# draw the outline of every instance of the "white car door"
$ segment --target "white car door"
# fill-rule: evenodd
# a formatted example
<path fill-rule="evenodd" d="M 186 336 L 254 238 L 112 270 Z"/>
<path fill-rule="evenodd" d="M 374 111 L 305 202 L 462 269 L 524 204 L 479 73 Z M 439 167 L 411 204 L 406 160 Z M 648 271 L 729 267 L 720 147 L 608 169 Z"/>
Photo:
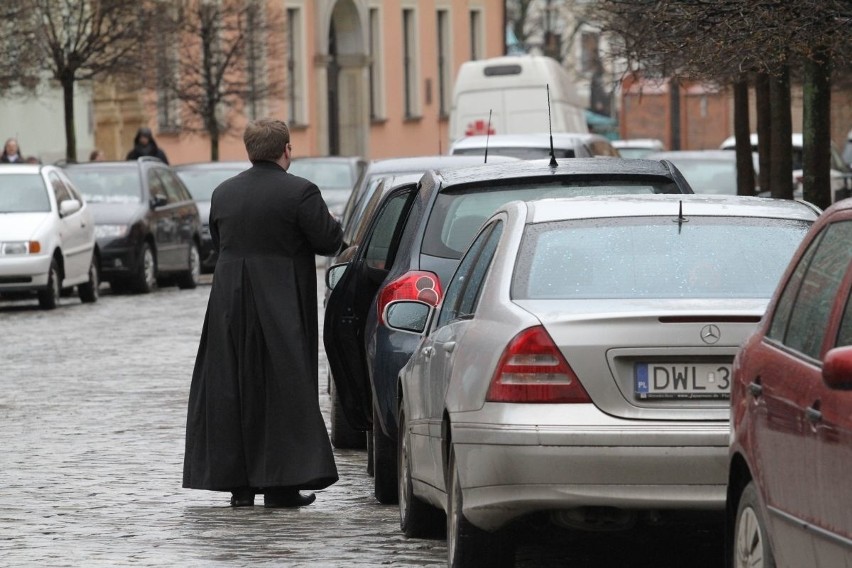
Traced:
<path fill-rule="evenodd" d="M 84 209 L 80 196 L 74 194 L 56 172 L 50 172 L 48 176 L 57 204 L 59 243 L 64 259 L 64 271 L 63 288 L 88 280 L 88 271 L 91 260 L 94 243 L 94 226 L 88 209 Z M 65 215 L 61 213 L 62 203 L 76 199 L 80 202 L 81 209 Z"/>

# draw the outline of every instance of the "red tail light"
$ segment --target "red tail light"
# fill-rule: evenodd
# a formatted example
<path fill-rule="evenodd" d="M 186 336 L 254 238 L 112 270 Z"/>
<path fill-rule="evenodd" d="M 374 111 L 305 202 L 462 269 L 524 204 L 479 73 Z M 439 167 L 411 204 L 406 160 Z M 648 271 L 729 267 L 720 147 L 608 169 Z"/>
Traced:
<path fill-rule="evenodd" d="M 381 290 L 378 300 L 377 313 L 381 324 L 385 323 L 383 317 L 385 305 L 396 300 L 418 300 L 434 306 L 438 304 L 442 296 L 440 281 L 437 275 L 431 272 L 423 271 L 410 271 L 388 284 Z"/>
<path fill-rule="evenodd" d="M 490 402 L 541 403 L 591 403 L 589 396 L 547 332 L 541 325 L 526 329 L 515 336 L 505 349 L 490 385 L 486 398 Z"/>

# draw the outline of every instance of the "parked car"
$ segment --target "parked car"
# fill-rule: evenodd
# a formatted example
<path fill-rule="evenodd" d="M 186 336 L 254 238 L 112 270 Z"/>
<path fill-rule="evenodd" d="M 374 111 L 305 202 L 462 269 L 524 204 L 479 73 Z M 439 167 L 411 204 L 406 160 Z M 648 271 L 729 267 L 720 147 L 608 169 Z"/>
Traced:
<path fill-rule="evenodd" d="M 92 207 L 95 223 L 95 233 L 100 253 L 102 278 L 116 291 L 150 292 L 159 284 L 166 284 L 174 280 L 180 288 L 194 288 L 200 279 L 200 260 L 201 220 L 197 206 L 183 183 L 170 166 L 154 158 L 140 158 L 134 161 L 92 162 L 65 165 L 65 171 Z"/>
<path fill-rule="evenodd" d="M 382 322 L 413 337 L 430 326 L 398 377 L 399 503 L 402 530 L 415 537 L 440 518 L 433 509 L 446 512 L 449 566 L 512 566 L 511 537 L 503 531 L 512 521 L 537 513 L 564 529 L 625 530 L 650 517 L 662 522 L 688 512 L 721 521 L 725 505 L 731 365 L 738 346 L 757 325 L 780 275 L 818 212 L 812 207 L 795 201 L 723 196 L 663 195 L 611 196 L 517 201 L 503 206 L 481 227 L 450 281 L 437 310 L 430 302 L 409 298 L 380 303 Z"/>
<path fill-rule="evenodd" d="M 737 195 L 737 174 L 736 153 L 723 150 L 693 150 L 691 151 L 672 151 L 647 154 L 646 159 L 658 160 L 663 159 L 671 161 L 677 167 L 687 180 L 695 193 L 702 194 Z M 757 154 L 752 153 L 755 172 L 759 170 Z"/>
<path fill-rule="evenodd" d="M 732 428 L 727 502 L 729 551 L 732 565 L 760 568 L 797 566 L 820 567 L 852 566 L 852 495 L 847 476 L 852 468 L 852 256 L 852 200 L 843 200 L 828 208 L 810 230 L 782 278 L 759 328 L 749 337 L 737 355 L 732 372 L 731 419 Z"/>
<path fill-rule="evenodd" d="M 831 143 L 830 171 L 832 202 L 852 195 L 852 172 L 849 167 L 844 161 L 836 147 Z M 800 133 L 793 133 L 792 138 L 792 147 L 793 151 L 792 162 L 793 167 L 792 180 L 794 191 L 794 197 L 800 199 L 804 196 L 802 187 L 803 168 L 804 136 Z M 721 143 L 720 150 L 735 150 L 736 144 L 735 137 L 731 136 Z M 750 135 L 751 146 L 755 153 L 758 148 L 758 135 L 754 133 Z"/>
<path fill-rule="evenodd" d="M 41 308 L 52 309 L 57 306 L 62 291 L 76 286 L 82 303 L 96 302 L 99 294 L 99 257 L 91 208 L 59 167 L 45 165 L 5 165 L 0 168 L 0 294 L 13 297 L 36 294 Z"/>
<path fill-rule="evenodd" d="M 613 147 L 617 149 L 621 157 L 625 158 L 642 159 L 647 158 L 650 154 L 665 151 L 664 144 L 659 139 L 647 138 L 636 138 L 634 139 L 626 139 L 614 140 L 611 142 Z"/>
<path fill-rule="evenodd" d="M 549 158 L 551 151 L 551 134 L 545 132 L 528 134 L 476 135 L 455 140 L 450 149 L 451 155 L 473 155 L 484 156 L 487 147 L 489 158 L 493 155 L 511 156 L 522 159 L 540 159 Z M 586 133 L 552 133 L 553 151 L 556 158 L 593 157 L 620 157 L 619 153 L 607 138 L 598 134 Z"/>
<path fill-rule="evenodd" d="M 183 182 L 195 201 L 198 208 L 202 223 L 200 247 L 199 251 L 201 258 L 201 271 L 206 274 L 214 271 L 218 251 L 214 250 L 209 228 L 210 205 L 213 191 L 224 181 L 251 167 L 251 161 L 217 161 L 186 164 L 173 166 L 174 171 Z"/>
<path fill-rule="evenodd" d="M 367 161 L 360 157 L 326 156 L 328 157 L 301 157 L 293 159 L 288 170 L 291 174 L 308 179 L 317 185 L 330 212 L 340 219 L 348 199 L 356 183 L 367 167 Z"/>
<path fill-rule="evenodd" d="M 688 185 L 670 163 L 635 160 L 577 159 L 551 167 L 548 160 L 508 162 L 426 172 L 418 183 L 402 184 L 383 196 L 356 251 L 344 251 L 345 264 L 330 267 L 327 275 L 331 290 L 325 309 L 324 342 L 337 396 L 352 429 L 372 431 L 372 459 L 376 498 L 385 504 L 396 501 L 397 374 L 415 349 L 417 337 L 387 327 L 380 316 L 387 303 L 395 300 L 418 297 L 435 305 L 475 232 L 496 208 L 511 200 L 570 195 L 609 194 L 692 193 Z"/>

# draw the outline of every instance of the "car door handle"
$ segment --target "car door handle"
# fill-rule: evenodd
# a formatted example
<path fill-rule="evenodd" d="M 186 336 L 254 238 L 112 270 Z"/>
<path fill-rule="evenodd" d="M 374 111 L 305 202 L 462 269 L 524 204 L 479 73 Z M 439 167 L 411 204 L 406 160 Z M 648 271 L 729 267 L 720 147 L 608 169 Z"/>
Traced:
<path fill-rule="evenodd" d="M 750 382 L 747 388 L 750 394 L 755 397 L 758 397 L 762 395 L 763 387 L 759 383 L 755 382 Z"/>
<path fill-rule="evenodd" d="M 433 355 L 435 351 L 433 347 L 429 346 L 422 349 L 422 354 L 425 358 L 429 358 Z"/>
<path fill-rule="evenodd" d="M 805 412 L 806 418 L 812 423 L 816 423 L 822 421 L 822 415 L 821 411 L 820 411 L 815 408 L 811 407 L 806 407 Z"/>
<path fill-rule="evenodd" d="M 444 350 L 445 351 L 449 353 L 453 352 L 456 346 L 456 342 L 452 341 L 453 342 L 447 342 L 442 345 L 442 346 Z"/>

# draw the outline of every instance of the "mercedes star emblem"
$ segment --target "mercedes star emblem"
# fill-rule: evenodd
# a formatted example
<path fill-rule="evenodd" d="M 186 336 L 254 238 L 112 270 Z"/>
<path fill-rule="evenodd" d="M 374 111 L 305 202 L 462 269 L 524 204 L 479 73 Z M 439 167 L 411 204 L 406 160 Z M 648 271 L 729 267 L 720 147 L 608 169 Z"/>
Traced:
<path fill-rule="evenodd" d="M 701 329 L 700 336 L 703 341 L 708 344 L 714 344 L 718 342 L 721 334 L 719 328 L 715 325 L 710 324 L 705 326 Z"/>

